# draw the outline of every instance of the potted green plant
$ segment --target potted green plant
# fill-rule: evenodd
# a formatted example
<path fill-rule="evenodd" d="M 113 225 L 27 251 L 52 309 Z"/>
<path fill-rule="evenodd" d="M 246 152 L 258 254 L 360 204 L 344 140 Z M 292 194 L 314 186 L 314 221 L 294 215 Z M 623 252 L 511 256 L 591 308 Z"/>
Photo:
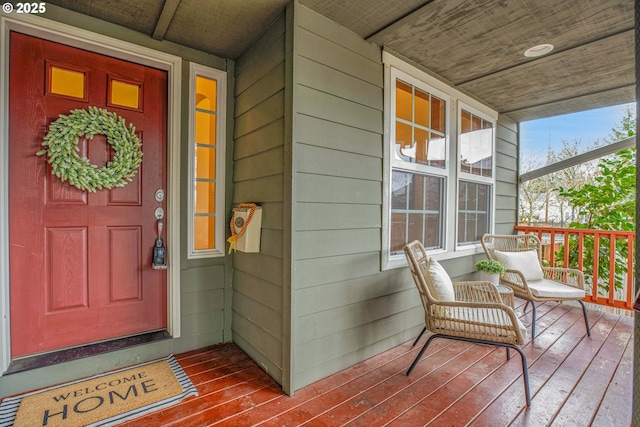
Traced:
<path fill-rule="evenodd" d="M 505 273 L 505 269 L 504 265 L 495 260 L 485 259 L 480 261 L 475 264 L 475 269 L 479 272 L 481 281 L 489 281 L 497 285 L 499 284 L 499 278 Z"/>

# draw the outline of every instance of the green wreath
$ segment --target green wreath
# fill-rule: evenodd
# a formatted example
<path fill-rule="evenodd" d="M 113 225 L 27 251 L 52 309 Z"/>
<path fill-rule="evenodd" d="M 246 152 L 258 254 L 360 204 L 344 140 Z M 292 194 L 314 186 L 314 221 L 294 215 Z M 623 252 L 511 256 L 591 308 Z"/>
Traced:
<path fill-rule="evenodd" d="M 45 148 L 38 152 L 38 156 L 46 154 L 52 167 L 52 173 L 61 179 L 82 190 L 93 192 L 100 189 L 109 189 L 123 186 L 135 176 L 142 161 L 141 140 L 136 136 L 134 127 L 131 123 L 127 129 L 124 119 L 115 113 L 95 107 L 88 107 L 88 111 L 81 109 L 74 110 L 68 115 L 62 115 L 49 126 L 49 130 L 42 144 Z M 106 135 L 108 144 L 112 147 L 115 153 L 113 158 L 105 167 L 99 168 L 90 162 L 88 158 L 79 156 L 79 150 L 78 143 L 79 137 L 84 136 L 89 140 L 98 134 Z"/>

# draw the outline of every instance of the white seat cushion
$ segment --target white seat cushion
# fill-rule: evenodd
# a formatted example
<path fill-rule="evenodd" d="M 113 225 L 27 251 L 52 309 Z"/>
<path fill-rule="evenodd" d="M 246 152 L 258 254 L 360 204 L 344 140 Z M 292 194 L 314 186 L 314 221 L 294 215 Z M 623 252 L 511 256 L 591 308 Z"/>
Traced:
<path fill-rule="evenodd" d="M 521 272 L 527 282 L 531 281 L 542 280 L 544 276 L 536 250 L 517 252 L 502 252 L 497 250 L 494 251 L 496 259 L 508 270 L 516 270 Z"/>
<path fill-rule="evenodd" d="M 560 299 L 573 298 L 583 298 L 585 295 L 585 291 L 548 279 L 541 279 L 543 280 L 531 281 L 526 282 L 534 296 L 544 298 L 556 298 Z"/>
<path fill-rule="evenodd" d="M 426 269 L 423 273 L 431 294 L 434 298 L 440 301 L 455 301 L 455 295 L 452 281 L 447 273 L 441 265 L 435 259 L 429 259 Z"/>
<path fill-rule="evenodd" d="M 478 333 L 485 333 L 492 336 L 495 332 L 489 330 L 491 324 L 498 326 L 511 326 L 511 321 L 507 314 L 502 310 L 489 308 L 484 308 L 458 307 L 454 308 L 448 307 L 450 309 L 449 316 L 456 319 L 466 321 L 487 323 L 487 326 L 471 325 L 465 325 L 458 328 L 453 328 L 461 332 L 465 329 L 470 328 L 469 332 Z M 525 341 L 527 337 L 527 330 L 520 320 L 516 317 L 517 326 L 521 333 Z"/>

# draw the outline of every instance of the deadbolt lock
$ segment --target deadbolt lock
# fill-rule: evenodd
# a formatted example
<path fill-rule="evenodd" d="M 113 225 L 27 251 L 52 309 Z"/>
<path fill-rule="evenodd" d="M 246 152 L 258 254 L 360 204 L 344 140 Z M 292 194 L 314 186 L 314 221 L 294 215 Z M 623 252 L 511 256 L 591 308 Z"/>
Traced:
<path fill-rule="evenodd" d="M 155 199 L 157 202 L 161 202 L 164 201 L 165 197 L 165 193 L 163 189 L 157 189 L 155 193 Z"/>

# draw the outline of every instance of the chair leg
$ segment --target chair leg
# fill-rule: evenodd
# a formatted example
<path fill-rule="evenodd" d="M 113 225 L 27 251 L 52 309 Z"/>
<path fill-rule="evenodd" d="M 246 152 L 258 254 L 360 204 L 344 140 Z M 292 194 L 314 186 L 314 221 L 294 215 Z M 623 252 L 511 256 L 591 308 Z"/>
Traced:
<path fill-rule="evenodd" d="M 525 355 L 521 348 L 517 346 L 511 347 L 515 349 L 520 353 L 522 361 L 523 380 L 524 382 L 526 403 L 527 407 L 531 407 L 531 399 L 529 383 L 528 367 L 528 363 Z M 535 304 L 531 304 L 535 307 Z"/>
<path fill-rule="evenodd" d="M 439 336 L 441 336 L 437 334 L 434 334 L 429 337 L 427 341 L 410 367 L 405 376 L 409 376 L 414 369 L 420 359 L 433 339 Z"/>
<path fill-rule="evenodd" d="M 510 347 L 506 347 L 507 360 L 510 360 L 511 358 Z"/>
<path fill-rule="evenodd" d="M 422 336 L 423 336 L 427 329 L 426 326 L 425 326 L 414 342 L 412 346 L 415 347 L 418 342 Z"/>
<path fill-rule="evenodd" d="M 536 336 L 536 306 L 534 302 L 532 301 L 531 300 L 532 310 L 532 335 L 531 340 L 534 341 Z"/>
<path fill-rule="evenodd" d="M 429 338 L 405 375 L 409 376 L 426 350 L 426 349 L 432 340 L 437 337 L 462 341 L 480 344 L 493 345 L 502 347 L 506 347 L 508 352 L 512 348 L 519 352 L 522 360 L 523 382 L 524 380 L 526 404 L 529 408 L 531 405 L 531 396 L 529 384 L 528 365 L 527 359 L 523 351 L 519 346 L 512 344 L 475 339 L 441 334 L 432 334 Z M 532 301 L 532 305 L 535 306 Z"/>
<path fill-rule="evenodd" d="M 578 300 L 582 307 L 585 324 L 587 331 L 588 336 L 591 337 L 591 332 L 589 323 L 588 318 L 586 307 L 583 301 L 582 300 Z"/>
<path fill-rule="evenodd" d="M 526 301 L 526 303 L 523 309 L 523 314 L 526 313 L 527 307 L 528 309 L 529 301 Z"/>

